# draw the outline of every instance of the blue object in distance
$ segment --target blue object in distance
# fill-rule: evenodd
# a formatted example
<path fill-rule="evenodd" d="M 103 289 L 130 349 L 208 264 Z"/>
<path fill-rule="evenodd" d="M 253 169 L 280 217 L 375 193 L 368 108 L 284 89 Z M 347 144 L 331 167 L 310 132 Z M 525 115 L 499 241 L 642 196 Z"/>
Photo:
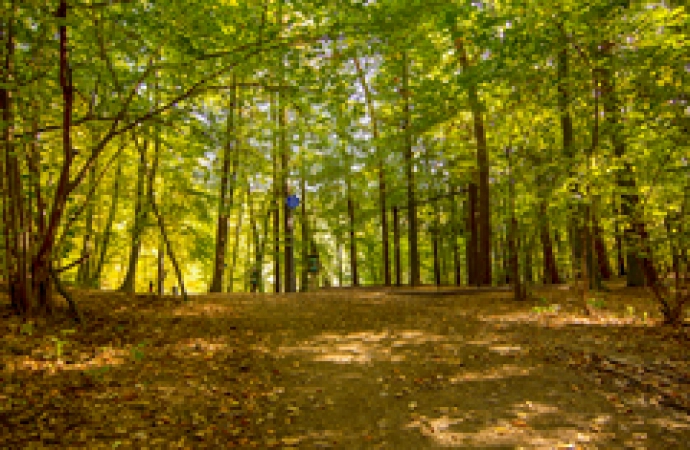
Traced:
<path fill-rule="evenodd" d="M 292 209 L 296 208 L 299 204 L 299 200 L 297 196 L 295 195 L 291 195 L 287 197 L 286 202 L 287 206 Z"/>

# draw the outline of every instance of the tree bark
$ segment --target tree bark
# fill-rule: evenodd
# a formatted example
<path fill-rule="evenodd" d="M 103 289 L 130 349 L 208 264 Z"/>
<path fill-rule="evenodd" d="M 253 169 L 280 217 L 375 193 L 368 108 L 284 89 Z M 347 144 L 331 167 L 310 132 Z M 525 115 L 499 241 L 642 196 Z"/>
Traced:
<path fill-rule="evenodd" d="M 274 208 L 273 225 L 274 251 L 274 293 L 281 293 L 280 236 L 280 180 L 279 153 L 276 133 L 273 133 L 273 156 L 272 154 L 273 166 Z M 278 100 L 273 96 L 271 110 L 274 119 L 278 122 Z"/>
<path fill-rule="evenodd" d="M 477 213 L 476 209 L 477 203 L 477 185 L 471 182 L 468 187 L 468 207 L 467 216 L 466 249 L 466 258 L 468 278 L 468 285 L 480 286 L 480 281 L 478 271 L 478 253 L 479 249 L 477 224 L 476 217 Z"/>
<path fill-rule="evenodd" d="M 350 264 L 352 280 L 352 286 L 359 286 L 358 268 L 357 259 L 357 249 L 355 233 L 355 224 L 354 203 L 351 197 L 349 183 L 348 186 L 348 214 L 349 218 L 350 250 Z"/>
<path fill-rule="evenodd" d="M 406 168 L 407 188 L 407 195 L 408 229 L 410 286 L 417 286 L 421 283 L 419 266 L 418 233 L 415 192 L 415 186 L 413 152 L 413 140 L 411 126 L 410 93 L 409 86 L 409 70 L 407 57 L 407 53 L 403 52 L 402 94 L 404 101 L 404 127 L 405 145 L 404 152 Z"/>
<path fill-rule="evenodd" d="M 99 252 L 91 284 L 95 287 L 99 288 L 101 285 L 101 280 L 106 256 L 112 234 L 112 229 L 119 201 L 120 188 L 120 184 L 122 176 L 122 156 L 120 156 L 118 160 L 118 165 L 112 189 L 111 202 L 108 215 L 106 222 L 102 240 L 99 246 Z"/>
<path fill-rule="evenodd" d="M 217 227 L 214 264 L 212 281 L 209 290 L 212 294 L 222 292 L 222 282 L 225 269 L 225 256 L 227 252 L 228 234 L 228 217 L 229 211 L 232 206 L 232 190 L 234 187 L 234 180 L 229 180 L 230 175 L 229 173 L 232 160 L 237 161 L 238 147 L 237 149 L 236 129 L 234 121 L 234 116 L 237 105 L 237 87 L 231 88 L 231 96 L 227 119 L 226 134 L 226 144 L 224 148 L 221 172 L 221 179 L 219 197 Z M 228 197 L 228 184 L 233 183 L 233 185 L 230 189 L 230 194 Z M 236 175 L 235 169 L 232 175 Z M 235 154 L 233 159 L 233 149 Z M 233 86 L 235 81 L 233 77 Z"/>
<path fill-rule="evenodd" d="M 453 197 L 451 200 L 451 220 L 453 225 L 451 229 L 453 258 L 454 280 L 456 286 L 460 286 L 462 283 L 460 258 L 458 242 L 457 241 L 460 234 L 459 224 L 461 219 L 457 211 L 456 199 Z"/>
<path fill-rule="evenodd" d="M 468 88 L 469 103 L 473 118 L 474 134 L 477 144 L 478 188 L 478 221 L 477 225 L 479 237 L 475 276 L 478 285 L 492 285 L 491 236 L 489 170 L 488 153 L 486 139 L 486 133 L 482 114 L 484 107 L 480 101 L 476 84 L 471 83 Z M 469 63 L 462 39 L 458 38 L 455 42 L 463 70 L 468 71 Z"/>
<path fill-rule="evenodd" d="M 644 229 L 644 225 L 639 218 L 635 217 L 635 210 L 639 204 L 639 198 L 636 192 L 636 184 L 630 162 L 623 162 L 623 168 L 617 171 L 616 177 L 620 192 L 621 206 L 622 215 L 628 218 L 631 224 L 630 228 L 625 230 L 627 259 L 626 263 L 627 269 L 627 287 L 644 286 L 644 274 L 639 249 L 633 244 L 636 240 L 635 230 Z M 605 42 L 600 47 L 600 56 L 608 63 L 600 70 L 601 90 L 606 118 L 609 126 L 615 156 L 622 159 L 626 152 L 626 145 L 620 129 L 622 125 L 618 100 L 615 91 L 612 63 L 614 58 L 612 52 L 613 43 Z"/>
<path fill-rule="evenodd" d="M 399 220 L 398 207 L 394 205 L 393 210 L 393 223 L 394 245 L 395 276 L 395 282 L 396 286 L 402 286 L 401 271 L 401 256 L 400 241 Z"/>
<path fill-rule="evenodd" d="M 147 213 L 145 194 L 146 172 L 146 152 L 148 147 L 148 143 L 145 139 L 139 152 L 139 161 L 135 205 L 135 217 L 130 240 L 129 262 L 126 274 L 122 284 L 118 290 L 122 292 L 131 293 L 135 292 L 135 284 L 137 264 L 141 248 L 141 238 L 146 225 Z M 135 136 L 135 140 L 139 138 Z"/>
<path fill-rule="evenodd" d="M 94 240 L 93 236 L 94 230 L 93 224 L 94 212 L 94 199 L 88 201 L 85 217 L 85 232 L 83 236 L 82 249 L 82 257 L 95 253 L 95 249 L 93 244 Z M 93 275 L 91 269 L 92 265 L 90 262 L 94 258 L 88 258 L 85 263 L 79 265 L 77 277 L 78 284 L 83 287 L 90 287 L 90 281 Z M 95 164 L 90 168 L 89 181 L 91 188 L 95 188 L 94 184 L 96 183 L 96 166 Z"/>
<path fill-rule="evenodd" d="M 301 271 L 300 292 L 304 292 L 308 291 L 309 279 L 309 263 L 308 259 L 309 253 L 309 247 L 308 245 L 310 240 L 309 233 L 309 222 L 306 207 L 306 181 L 304 171 L 301 177 L 301 226 L 301 254 L 302 264 Z"/>
<path fill-rule="evenodd" d="M 550 228 L 547 213 L 546 202 L 542 201 L 540 205 L 541 216 L 540 227 L 540 234 L 543 252 L 544 268 L 544 279 L 547 284 L 559 284 L 560 280 L 554 254 L 550 233 Z"/>
<path fill-rule="evenodd" d="M 288 187 L 289 178 L 290 174 L 289 169 L 289 156 L 286 138 L 287 132 L 286 126 L 287 118 L 287 109 L 282 100 L 279 113 L 281 144 L 282 172 L 282 199 L 284 212 L 283 217 L 283 228 L 285 232 L 284 259 L 284 268 L 285 292 L 295 292 L 295 284 L 293 236 L 292 216 L 292 212 L 288 205 L 286 200 L 289 194 Z"/>
<path fill-rule="evenodd" d="M 391 284 L 388 226 L 386 200 L 386 189 L 384 165 L 384 156 L 376 146 L 376 152 L 379 156 L 378 172 L 379 190 L 380 216 L 381 226 L 383 271 L 384 285 L 389 287 Z M 378 138 L 377 115 L 376 115 L 369 87 L 358 59 L 354 57 L 354 63 L 364 91 L 365 98 L 368 108 L 371 124 L 373 141 L 377 142 Z"/>

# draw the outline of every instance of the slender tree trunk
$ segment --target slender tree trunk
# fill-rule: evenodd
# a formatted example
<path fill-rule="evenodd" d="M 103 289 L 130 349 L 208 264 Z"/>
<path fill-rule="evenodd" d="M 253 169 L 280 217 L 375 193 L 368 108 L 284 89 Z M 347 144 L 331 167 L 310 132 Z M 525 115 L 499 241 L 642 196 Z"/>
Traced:
<path fill-rule="evenodd" d="M 439 256 L 439 234 L 437 229 L 433 231 L 432 242 L 433 249 L 434 267 L 434 279 L 436 286 L 441 286 L 441 270 Z"/>
<path fill-rule="evenodd" d="M 94 200 L 90 200 L 88 203 L 85 216 L 85 232 L 83 237 L 81 257 L 84 258 L 86 262 L 79 265 L 77 277 L 77 281 L 80 286 L 85 287 L 90 286 L 90 281 L 92 276 L 91 265 L 88 261 L 94 259 L 89 257 L 94 253 L 93 237 L 94 231 L 93 223 L 94 213 Z M 96 181 L 96 165 L 94 164 L 90 170 L 89 179 L 90 187 L 93 188 Z"/>
<path fill-rule="evenodd" d="M 228 281 L 227 292 L 234 292 L 234 287 L 235 275 L 237 271 L 237 263 L 238 255 L 240 247 L 240 237 L 242 225 L 243 213 L 243 203 L 241 202 L 237 205 L 238 209 L 238 217 L 236 222 L 235 233 L 235 243 L 233 247 L 232 257 L 231 261 L 230 268 L 228 275 Z M 251 201 L 248 197 L 247 202 Z"/>
<path fill-rule="evenodd" d="M 350 243 L 350 263 L 352 279 L 352 286 L 359 286 L 359 282 L 357 258 L 357 249 L 355 233 L 355 226 L 354 203 L 351 197 L 349 183 L 348 186 L 348 207 Z"/>
<path fill-rule="evenodd" d="M 156 291 L 158 296 L 162 296 L 164 293 L 165 267 L 164 265 L 165 247 L 165 242 L 162 236 L 159 236 L 158 254 L 157 275 L 157 287 Z"/>
<path fill-rule="evenodd" d="M 603 236 L 603 231 L 596 217 L 594 217 L 594 223 L 593 225 L 596 253 L 599 266 L 599 271 L 603 280 L 610 280 L 612 276 L 612 270 Z"/>
<path fill-rule="evenodd" d="M 472 83 L 468 88 L 469 103 L 473 118 L 474 134 L 477 144 L 478 188 L 478 219 L 477 223 L 478 237 L 478 249 L 475 263 L 476 267 L 474 274 L 478 285 L 492 285 L 491 236 L 490 205 L 489 176 L 489 168 L 488 153 L 486 141 L 486 133 L 482 114 L 484 107 L 479 98 L 476 84 Z M 455 43 L 463 70 L 468 70 L 470 66 L 463 43 L 462 38 L 457 38 Z"/>
<path fill-rule="evenodd" d="M 113 184 L 110 207 L 103 234 L 103 237 L 99 246 L 99 253 L 91 284 L 92 286 L 97 288 L 101 286 L 102 275 L 106 256 L 112 234 L 112 229 L 118 206 L 120 190 L 120 186 L 122 175 L 122 156 L 120 156 L 118 160 L 118 165 Z"/>
<path fill-rule="evenodd" d="M 453 197 L 451 201 L 451 220 L 453 225 L 451 234 L 452 238 L 453 264 L 454 268 L 454 281 L 456 286 L 460 286 L 462 284 L 461 269 L 460 255 L 458 243 L 458 238 L 460 234 L 459 224 L 462 219 L 461 218 L 457 211 L 457 206 L 455 197 Z"/>
<path fill-rule="evenodd" d="M 468 280 L 468 284 L 479 286 L 480 282 L 478 272 L 478 253 L 479 249 L 477 223 L 476 219 L 477 213 L 477 185 L 471 182 L 468 187 L 468 198 L 466 252 Z"/>
<path fill-rule="evenodd" d="M 508 164 L 509 179 L 508 180 L 508 201 L 510 220 L 507 234 L 510 272 L 510 276 L 513 287 L 514 299 L 518 301 L 525 300 L 525 292 L 522 285 L 519 270 L 519 247 L 517 242 L 518 234 L 518 223 L 515 214 L 515 182 L 513 176 L 510 153 L 512 149 L 506 147 L 506 153 Z"/>
<path fill-rule="evenodd" d="M 301 181 L 301 220 L 301 253 L 302 265 L 300 287 L 300 292 L 304 292 L 308 291 L 309 277 L 309 263 L 308 259 L 309 253 L 309 222 L 306 207 L 306 183 L 305 174 L 302 172 Z"/>
<path fill-rule="evenodd" d="M 126 274 L 122 284 L 119 289 L 121 292 L 131 293 L 135 292 L 136 269 L 141 249 L 141 239 L 146 225 L 147 213 L 145 194 L 146 172 L 146 152 L 148 147 L 148 143 L 145 139 L 139 152 L 139 162 L 136 191 L 135 208 L 134 212 L 135 216 L 130 241 L 129 261 Z"/>
<path fill-rule="evenodd" d="M 343 287 L 344 275 L 344 266 L 342 244 L 340 236 L 338 236 L 336 242 L 338 254 L 338 279 L 339 287 Z"/>
<path fill-rule="evenodd" d="M 625 259 L 623 247 L 623 241 L 619 225 L 619 220 L 617 219 L 614 221 L 615 229 L 616 253 L 617 271 L 618 277 L 626 276 Z M 616 209 L 616 213 L 618 214 L 618 209 Z"/>
<path fill-rule="evenodd" d="M 402 93 L 404 100 L 404 127 L 405 145 L 404 152 L 406 168 L 407 188 L 407 197 L 408 203 L 407 207 L 408 217 L 409 262 L 410 280 L 410 286 L 417 286 L 421 283 L 419 266 L 418 235 L 417 216 L 416 209 L 415 190 L 414 165 L 412 148 L 413 146 L 413 139 L 411 125 L 410 97 L 407 53 L 403 52 Z"/>
<path fill-rule="evenodd" d="M 219 197 L 217 227 L 215 251 L 214 265 L 212 281 L 208 292 L 217 293 L 222 291 L 222 283 L 225 266 L 225 256 L 227 252 L 228 228 L 228 216 L 232 203 L 232 190 L 234 187 L 234 181 L 229 180 L 230 175 L 229 173 L 234 149 L 234 160 L 237 161 L 237 157 L 238 149 L 236 136 L 234 136 L 236 129 L 234 121 L 234 116 L 237 105 L 237 87 L 235 84 L 235 79 L 233 76 L 233 88 L 231 91 L 231 98 L 228 110 L 226 133 L 226 144 L 224 148 L 221 172 L 221 179 Z M 228 197 L 228 186 L 229 182 L 233 184 L 230 195 Z M 235 170 L 233 170 L 233 177 L 235 174 Z"/>
<path fill-rule="evenodd" d="M 629 162 L 624 162 L 622 169 L 617 172 L 617 183 L 620 189 L 621 209 L 622 215 L 628 218 L 631 223 L 631 227 L 625 231 L 627 260 L 627 286 L 644 286 L 644 274 L 639 252 L 634 244 L 635 240 L 635 229 L 644 229 L 644 225 L 639 219 L 634 217 L 635 210 L 639 204 L 639 198 L 635 192 L 636 188 L 632 167 Z M 611 138 L 615 156 L 622 159 L 626 152 L 626 146 L 620 130 L 622 123 L 620 119 L 620 112 L 612 74 L 614 69 L 610 66 L 613 62 L 612 43 L 605 43 L 600 46 L 601 50 L 601 55 L 608 63 L 601 71 L 601 94 L 607 121 L 611 130 Z"/>
<path fill-rule="evenodd" d="M 400 239 L 399 220 L 398 207 L 394 205 L 393 210 L 393 223 L 394 245 L 395 278 L 395 282 L 396 286 L 402 286 L 401 271 L 401 258 Z"/>
<path fill-rule="evenodd" d="M 375 143 L 379 161 L 378 166 L 379 196 L 380 210 L 382 245 L 383 273 L 384 286 L 390 286 L 391 282 L 388 227 L 386 200 L 386 189 L 384 163 L 384 155 Z M 373 140 L 376 144 L 378 140 L 378 135 L 377 118 L 368 84 L 365 77 L 358 58 L 354 58 L 355 66 L 363 89 L 371 123 Z"/>
<path fill-rule="evenodd" d="M 181 269 L 177 259 L 175 256 L 173 246 L 167 234 L 164 217 L 159 209 L 155 199 L 155 188 L 154 184 L 159 163 L 160 151 L 160 133 L 157 132 L 154 142 L 154 155 L 150 170 L 147 170 L 148 174 L 148 203 L 157 220 L 157 224 L 159 229 L 160 235 L 164 242 L 167 254 L 174 269 L 176 276 L 184 302 L 189 300 L 187 294 Z M 139 149 L 145 165 L 144 151 L 145 147 Z"/>
<path fill-rule="evenodd" d="M 273 177 L 274 199 L 273 233 L 274 241 L 274 293 L 281 293 L 280 235 L 280 179 L 279 156 L 279 151 L 278 146 L 277 135 L 274 131 L 273 136 Z M 278 118 L 279 114 L 277 97 L 273 97 L 271 111 L 275 120 L 278 125 Z"/>
<path fill-rule="evenodd" d="M 284 213 L 283 216 L 284 221 L 283 228 L 285 230 L 284 261 L 284 268 L 285 292 L 295 292 L 295 286 L 294 255 L 293 240 L 292 211 L 288 206 L 286 200 L 289 194 L 288 190 L 289 174 L 289 159 L 288 148 L 286 138 L 287 131 L 286 126 L 286 118 L 287 110 L 281 99 L 281 106 L 279 112 L 281 143 L 282 169 L 282 197 Z"/>
<path fill-rule="evenodd" d="M 542 218 L 540 226 L 540 234 L 543 252 L 544 268 L 544 279 L 547 284 L 559 284 L 560 280 L 554 254 L 550 233 L 550 228 L 547 213 L 546 201 L 541 201 L 540 208 Z"/>

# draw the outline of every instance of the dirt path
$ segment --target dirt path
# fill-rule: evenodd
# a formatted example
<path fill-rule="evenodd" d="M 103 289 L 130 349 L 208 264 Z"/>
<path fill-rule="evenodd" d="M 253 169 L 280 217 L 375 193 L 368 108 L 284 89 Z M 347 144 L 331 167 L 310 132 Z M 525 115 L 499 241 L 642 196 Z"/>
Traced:
<path fill-rule="evenodd" d="M 576 310 L 563 296 L 558 316 L 535 315 L 530 304 L 515 304 L 507 292 L 469 295 L 418 296 L 352 290 L 278 296 L 261 295 L 205 296 L 185 305 L 170 306 L 150 298 L 129 299 L 115 294 L 82 296 L 90 319 L 87 329 L 63 334 L 59 358 L 54 339 L 67 325 L 36 324 L 30 335 L 9 319 L 4 334 L 0 394 L 0 448 L 330 448 L 334 449 L 533 448 L 545 449 L 632 448 L 663 449 L 687 448 L 690 420 L 685 406 L 689 385 L 687 341 L 677 335 L 632 321 L 601 319 L 595 324 L 576 324 L 590 319 L 569 314 Z"/>

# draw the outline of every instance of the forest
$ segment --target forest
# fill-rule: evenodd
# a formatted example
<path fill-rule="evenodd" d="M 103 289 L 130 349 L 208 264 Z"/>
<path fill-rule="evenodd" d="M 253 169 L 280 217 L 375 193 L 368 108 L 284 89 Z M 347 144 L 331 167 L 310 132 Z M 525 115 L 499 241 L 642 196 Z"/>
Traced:
<path fill-rule="evenodd" d="M 688 102 L 687 11 L 671 2 L 602 2 L 584 7 L 565 1 L 542 6 L 534 2 L 351 2 L 336 6 L 311 2 L 227 2 L 178 5 L 146 1 L 80 2 L 9 1 L 3 9 L 2 162 L 2 275 L 18 313 L 51 309 L 51 292 L 62 284 L 145 293 L 154 279 L 156 292 L 228 292 L 248 290 L 250 268 L 258 267 L 261 292 L 291 292 L 307 290 L 309 255 L 318 256 L 322 272 L 317 283 L 342 286 L 420 284 L 513 285 L 521 298 L 532 283 L 557 283 L 586 276 L 592 289 L 614 276 L 627 276 L 627 286 L 652 286 L 669 322 L 680 320 L 683 301 L 659 279 L 687 273 L 689 171 L 688 164 Z M 294 211 L 285 201 L 290 194 L 300 199 Z"/>
<path fill-rule="evenodd" d="M 193 308 L 210 299 L 242 310 L 285 301 L 311 308 L 305 299 L 353 298 L 437 292 L 434 302 L 467 295 L 487 296 L 487 308 L 516 308 L 549 316 L 560 311 L 547 305 L 550 295 L 569 295 L 573 312 L 600 321 L 604 296 L 624 295 L 645 303 L 644 324 L 651 320 L 667 333 L 683 333 L 690 302 L 690 142 L 690 13 L 684 1 L 610 0 L 363 0 L 341 1 L 285 0 L 1 0 L 0 152 L 0 305 L 14 337 L 33 335 L 39 323 L 49 327 L 98 327 L 101 312 L 117 323 L 118 312 L 134 301 L 142 307 Z"/>

